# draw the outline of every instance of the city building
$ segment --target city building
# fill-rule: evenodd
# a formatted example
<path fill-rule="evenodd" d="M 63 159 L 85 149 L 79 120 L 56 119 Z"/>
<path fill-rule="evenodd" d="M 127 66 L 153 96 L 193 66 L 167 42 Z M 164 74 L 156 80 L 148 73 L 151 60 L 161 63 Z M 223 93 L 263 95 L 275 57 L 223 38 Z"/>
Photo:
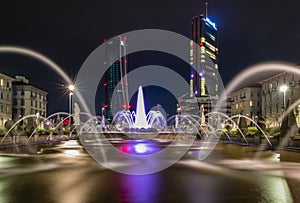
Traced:
<path fill-rule="evenodd" d="M 34 114 L 38 114 L 41 116 L 46 117 L 47 101 L 47 92 L 44 91 L 40 89 L 29 84 L 29 80 L 27 79 L 23 76 L 16 76 L 15 79 L 12 84 L 13 84 L 13 100 L 12 113 L 13 119 L 18 119 L 25 116 Z"/>
<path fill-rule="evenodd" d="M 107 120 L 111 121 L 113 119 L 113 115 L 117 112 L 123 109 L 129 109 L 128 91 L 127 72 L 127 66 L 126 45 L 127 47 L 126 41 L 126 37 L 119 36 L 108 40 L 105 44 L 105 59 L 104 63 L 106 66 L 107 70 L 105 74 L 104 88 L 105 94 L 105 103 L 103 106 L 104 111 L 103 112 Z"/>
<path fill-rule="evenodd" d="M 0 74 L 0 125 L 4 125 L 7 120 L 11 120 L 12 118 L 12 82 L 14 79 L 8 76 L 1 73 Z"/>
<path fill-rule="evenodd" d="M 232 116 L 240 114 L 248 117 L 254 119 L 252 120 L 257 120 L 260 115 L 261 117 L 262 95 L 262 89 L 260 84 L 257 85 L 249 86 L 230 93 L 229 98 L 230 98 L 229 102 L 231 103 L 230 114 Z"/>
<path fill-rule="evenodd" d="M 260 82 L 262 86 L 262 115 L 265 120 L 266 125 L 270 127 L 275 126 L 280 126 L 282 121 L 280 119 L 286 107 L 288 100 L 290 107 L 294 103 L 298 101 L 298 105 L 295 106 L 294 112 L 298 126 L 300 126 L 300 104 L 298 100 L 300 99 L 300 76 L 292 73 L 284 72 L 268 78 Z"/>
<path fill-rule="evenodd" d="M 207 16 L 201 15 L 199 16 L 194 16 L 192 19 L 192 33 L 190 45 L 190 63 L 191 67 L 190 80 L 190 97 L 208 97 L 215 100 L 218 99 L 218 83 L 217 79 L 218 65 L 218 46 L 217 27 Z M 200 50 L 198 46 L 194 46 L 194 43 L 198 44 L 200 47 Z"/>
<path fill-rule="evenodd" d="M 189 103 L 197 102 L 200 112 L 203 108 L 205 114 L 211 111 L 215 106 L 219 98 L 219 91 L 218 68 L 218 57 L 219 53 L 218 46 L 218 32 L 216 24 L 211 21 L 208 17 L 203 14 L 192 17 L 191 27 L 192 34 L 191 32 L 190 51 L 190 64 L 191 68 L 190 75 L 190 83 L 189 98 L 182 101 L 180 105 L 184 114 L 191 114 L 194 110 L 189 111 L 190 107 L 195 105 Z M 195 47 L 194 44 L 200 45 Z"/>

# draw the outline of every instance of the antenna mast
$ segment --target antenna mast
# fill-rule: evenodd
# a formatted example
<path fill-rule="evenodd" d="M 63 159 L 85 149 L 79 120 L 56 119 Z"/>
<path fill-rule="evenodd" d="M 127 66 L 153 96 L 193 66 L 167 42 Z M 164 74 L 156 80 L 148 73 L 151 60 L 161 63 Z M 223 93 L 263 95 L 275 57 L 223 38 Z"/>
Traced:
<path fill-rule="evenodd" d="M 206 12 L 206 19 L 208 16 L 208 2 L 205 2 Z"/>

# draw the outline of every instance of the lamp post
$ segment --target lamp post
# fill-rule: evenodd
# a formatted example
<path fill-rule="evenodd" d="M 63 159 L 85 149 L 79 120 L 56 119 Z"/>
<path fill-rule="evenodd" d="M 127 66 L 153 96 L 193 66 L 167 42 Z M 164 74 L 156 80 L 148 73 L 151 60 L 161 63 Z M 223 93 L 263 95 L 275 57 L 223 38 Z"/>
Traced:
<path fill-rule="evenodd" d="M 103 116 L 105 108 L 103 106 L 102 109 L 102 116 Z"/>
<path fill-rule="evenodd" d="M 70 123 L 69 121 L 69 125 L 71 125 L 71 122 L 72 118 L 71 120 L 72 110 L 72 96 L 75 89 L 75 86 L 72 84 L 71 83 L 68 87 L 69 93 L 69 117 L 70 115 L 69 119 Z"/>
<path fill-rule="evenodd" d="M 280 87 L 280 91 L 283 92 L 283 112 L 287 111 L 286 110 L 286 92 L 288 88 L 288 86 L 287 85 L 283 85 Z"/>

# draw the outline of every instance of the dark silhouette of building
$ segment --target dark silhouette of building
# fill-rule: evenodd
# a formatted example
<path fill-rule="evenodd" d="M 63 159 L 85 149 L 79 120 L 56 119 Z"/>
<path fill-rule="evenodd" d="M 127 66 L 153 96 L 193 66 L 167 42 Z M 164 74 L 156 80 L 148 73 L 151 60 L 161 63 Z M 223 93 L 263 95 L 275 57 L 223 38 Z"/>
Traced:
<path fill-rule="evenodd" d="M 106 66 L 107 70 L 105 74 L 105 80 L 104 84 L 105 94 L 105 104 L 103 105 L 104 111 L 103 112 L 107 120 L 112 120 L 115 113 L 123 109 L 129 109 L 128 92 L 127 71 L 126 42 L 126 37 L 119 36 L 108 40 L 105 44 L 105 56 L 106 60 L 103 62 Z"/>

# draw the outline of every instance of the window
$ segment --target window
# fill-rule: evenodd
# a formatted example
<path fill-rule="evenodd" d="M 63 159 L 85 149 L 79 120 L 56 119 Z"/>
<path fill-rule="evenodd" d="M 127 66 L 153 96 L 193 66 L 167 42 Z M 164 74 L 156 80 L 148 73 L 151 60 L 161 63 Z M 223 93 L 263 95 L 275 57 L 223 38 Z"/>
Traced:
<path fill-rule="evenodd" d="M 257 93 L 257 97 L 260 97 L 261 96 L 261 92 L 259 90 Z"/>
<path fill-rule="evenodd" d="M 276 113 L 279 113 L 278 103 L 277 105 L 276 103 Z"/>
<path fill-rule="evenodd" d="M 21 93 L 21 95 L 24 96 L 25 94 L 25 92 L 22 88 Z"/>
<path fill-rule="evenodd" d="M 258 100 L 257 102 L 257 106 L 259 107 L 260 106 L 260 102 Z"/>
<path fill-rule="evenodd" d="M 253 91 L 251 91 L 250 96 L 251 97 L 253 97 Z"/>
<path fill-rule="evenodd" d="M 3 99 L 3 92 L 1 92 L 0 98 Z"/>
<path fill-rule="evenodd" d="M 254 103 L 251 99 L 249 106 L 250 104 L 250 107 L 253 107 L 254 105 Z"/>
<path fill-rule="evenodd" d="M 25 112 L 25 110 L 26 109 L 22 108 L 19 110 L 21 111 L 21 115 L 24 116 Z"/>
<path fill-rule="evenodd" d="M 21 99 L 21 104 L 22 106 L 25 105 L 25 100 L 23 99 Z"/>
<path fill-rule="evenodd" d="M 269 111 L 271 115 L 272 113 L 272 106 L 269 106 Z"/>
<path fill-rule="evenodd" d="M 18 109 L 14 108 L 13 107 L 12 112 L 14 115 L 17 114 L 17 110 Z"/>

